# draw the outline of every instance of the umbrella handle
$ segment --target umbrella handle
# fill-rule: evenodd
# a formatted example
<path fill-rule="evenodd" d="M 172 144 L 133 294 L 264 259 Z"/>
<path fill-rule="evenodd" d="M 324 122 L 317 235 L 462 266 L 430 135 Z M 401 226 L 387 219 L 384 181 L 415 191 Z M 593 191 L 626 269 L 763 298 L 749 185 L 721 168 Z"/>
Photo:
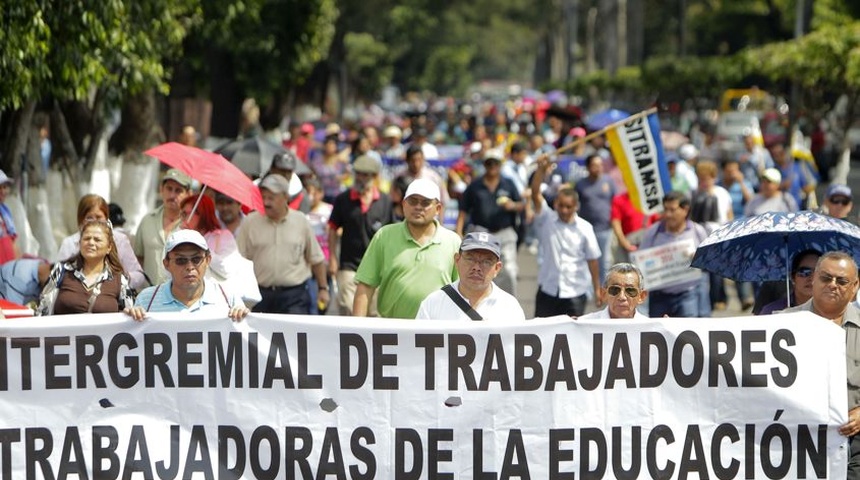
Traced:
<path fill-rule="evenodd" d="M 196 200 L 193 206 L 189 216 L 193 216 L 195 213 L 201 201 L 207 187 L 205 184 L 202 187 L 197 199 Z"/>

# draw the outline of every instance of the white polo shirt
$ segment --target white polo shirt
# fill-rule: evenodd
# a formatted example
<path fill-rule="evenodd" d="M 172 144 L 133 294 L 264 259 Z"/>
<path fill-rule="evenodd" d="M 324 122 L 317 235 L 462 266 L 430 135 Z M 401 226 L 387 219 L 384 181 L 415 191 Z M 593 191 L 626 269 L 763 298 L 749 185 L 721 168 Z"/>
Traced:
<path fill-rule="evenodd" d="M 523 310 L 516 298 L 499 288 L 495 284 L 491 284 L 492 291 L 489 295 L 479 302 L 475 309 L 485 321 L 502 322 L 516 322 L 525 320 L 525 315 Z M 429 294 L 422 302 L 415 319 L 450 320 L 460 320 L 471 321 L 467 314 L 461 310 L 446 293 L 440 289 Z M 459 279 L 451 284 L 459 295 Z"/>

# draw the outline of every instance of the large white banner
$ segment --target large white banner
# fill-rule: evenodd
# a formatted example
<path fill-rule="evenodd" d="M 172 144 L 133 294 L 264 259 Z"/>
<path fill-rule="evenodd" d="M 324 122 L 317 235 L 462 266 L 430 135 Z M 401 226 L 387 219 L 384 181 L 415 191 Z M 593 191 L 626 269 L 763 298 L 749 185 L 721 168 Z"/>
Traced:
<path fill-rule="evenodd" d="M 121 315 L 72 316 L 0 322 L 0 476 L 4 479 L 560 479 L 845 478 L 847 443 L 836 429 L 847 420 L 844 336 L 840 328 L 809 313 L 764 317 L 587 322 L 536 320 L 519 324 L 484 322 L 392 321 L 373 319 L 256 315 L 237 325 L 224 318 L 158 316 L 138 324 Z"/>

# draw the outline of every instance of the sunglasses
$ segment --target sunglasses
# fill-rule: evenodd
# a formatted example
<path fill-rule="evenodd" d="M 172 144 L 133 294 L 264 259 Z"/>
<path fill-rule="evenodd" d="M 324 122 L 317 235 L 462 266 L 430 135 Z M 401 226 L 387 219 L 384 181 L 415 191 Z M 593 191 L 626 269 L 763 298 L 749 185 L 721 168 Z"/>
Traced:
<path fill-rule="evenodd" d="M 623 291 L 628 298 L 634 298 L 640 296 L 640 290 L 635 287 L 623 287 L 616 285 L 611 286 L 607 287 L 607 292 L 610 296 L 615 297 L 620 295 Z"/>
<path fill-rule="evenodd" d="M 193 266 L 197 267 L 201 264 L 205 257 L 198 255 L 199 256 L 187 257 L 177 257 L 179 256 L 173 258 L 174 263 L 179 266 L 186 266 L 189 262 L 193 264 Z"/>
<path fill-rule="evenodd" d="M 415 207 L 420 205 L 423 208 L 427 208 L 431 206 L 436 201 L 432 199 L 421 199 L 411 196 L 405 199 L 406 203 L 411 206 Z"/>
<path fill-rule="evenodd" d="M 845 287 L 849 285 L 854 282 L 845 277 L 833 276 L 825 273 L 821 273 L 818 277 L 820 281 L 827 285 L 828 285 L 835 281 L 836 285 L 839 287 Z"/>
<path fill-rule="evenodd" d="M 799 267 L 794 274 L 800 277 L 805 278 L 810 277 L 814 271 L 814 269 L 809 267 Z"/>
<path fill-rule="evenodd" d="M 847 205 L 851 203 L 851 200 L 850 200 L 846 198 L 840 198 L 836 199 L 830 199 L 829 202 L 833 204 L 839 205 L 843 205 L 843 206 Z"/>

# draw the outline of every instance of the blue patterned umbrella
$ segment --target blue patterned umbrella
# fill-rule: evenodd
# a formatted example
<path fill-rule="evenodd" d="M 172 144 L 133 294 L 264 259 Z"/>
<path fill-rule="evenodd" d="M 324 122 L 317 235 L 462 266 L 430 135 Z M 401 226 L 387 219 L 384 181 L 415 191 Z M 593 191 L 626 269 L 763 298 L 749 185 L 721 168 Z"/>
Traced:
<path fill-rule="evenodd" d="M 794 254 L 806 249 L 815 249 L 825 253 L 831 251 L 842 251 L 850 253 L 860 264 L 860 228 L 845 221 L 809 211 L 793 213 L 771 212 L 735 220 L 715 230 L 699 246 L 690 265 L 730 279 L 741 281 L 765 281 L 782 280 L 788 277 L 791 259 Z"/>

